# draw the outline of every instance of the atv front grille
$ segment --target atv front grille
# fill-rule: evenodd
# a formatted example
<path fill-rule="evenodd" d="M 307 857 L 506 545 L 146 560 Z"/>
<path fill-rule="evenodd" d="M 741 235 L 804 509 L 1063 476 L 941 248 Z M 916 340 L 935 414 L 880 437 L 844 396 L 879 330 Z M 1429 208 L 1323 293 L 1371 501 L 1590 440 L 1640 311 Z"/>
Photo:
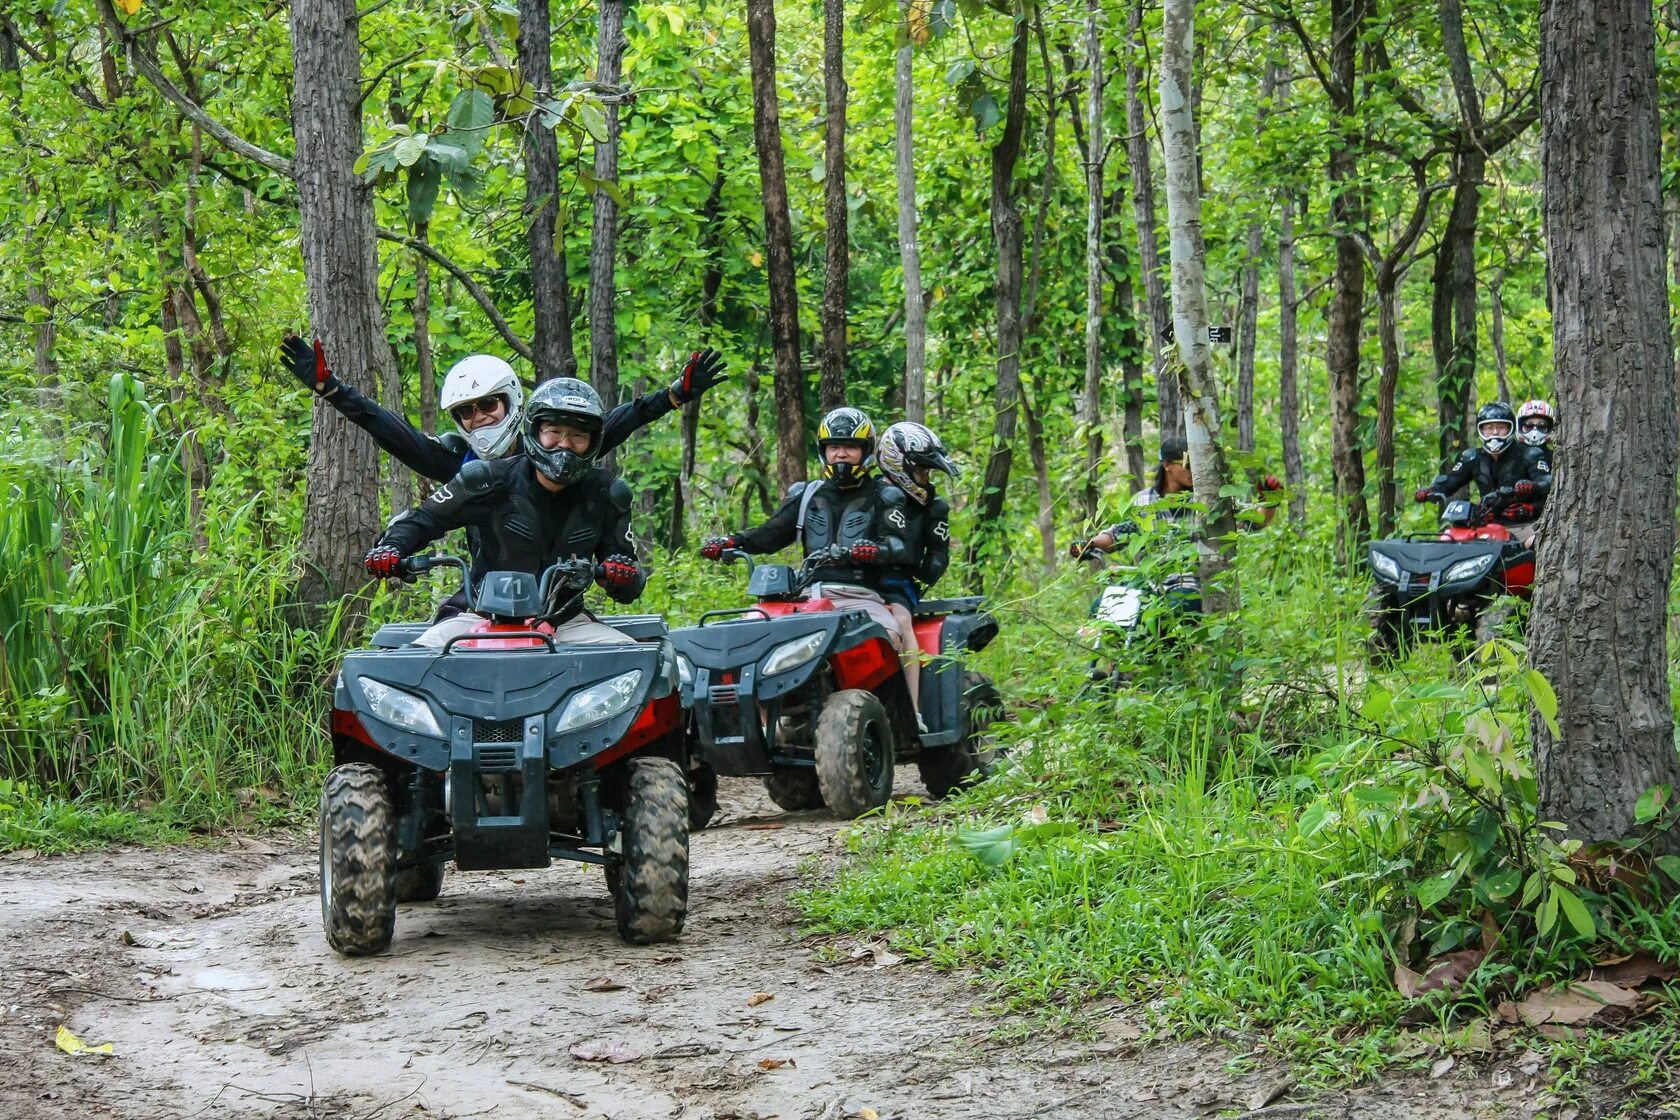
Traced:
<path fill-rule="evenodd" d="M 474 721 L 473 740 L 475 744 L 520 744 L 524 739 L 524 719 L 502 721 Z"/>
<path fill-rule="evenodd" d="M 714 705 L 737 705 L 739 701 L 738 687 L 731 685 L 723 685 L 709 687 L 709 700 Z"/>
<path fill-rule="evenodd" d="M 485 771 L 506 771 L 519 769 L 519 747 L 515 745 L 499 745 L 477 744 L 475 748 L 476 758 L 479 769 Z"/>

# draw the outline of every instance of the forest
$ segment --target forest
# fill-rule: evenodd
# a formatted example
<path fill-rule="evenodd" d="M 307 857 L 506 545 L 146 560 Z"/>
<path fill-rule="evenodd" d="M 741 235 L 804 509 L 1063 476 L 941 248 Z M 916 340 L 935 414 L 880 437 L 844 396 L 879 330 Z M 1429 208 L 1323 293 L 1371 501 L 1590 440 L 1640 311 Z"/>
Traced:
<path fill-rule="evenodd" d="M 605 404 L 671 399 L 597 464 L 627 484 L 643 611 L 677 628 L 746 602 L 746 571 L 702 559 L 703 542 L 764 523 L 794 487 L 823 475 L 818 423 L 837 407 L 928 426 L 949 451 L 950 567 L 930 596 L 984 595 L 1000 636 L 971 660 L 999 687 L 988 776 L 942 798 L 905 791 L 846 826 L 773 892 L 789 936 L 862 944 L 977 983 L 962 996 L 1037 1031 L 1226 1046 L 1330 1099 L 1374 1078 L 1412 1078 L 1428 1092 L 1471 1074 L 1523 1116 L 1670 1115 L 1680 936 L 1673 572 L 1680 441 L 1680 5 L 1629 0 L 794 0 L 363 0 L 4 0 L 0 14 L 0 496 L 0 860 L 79 867 L 121 850 L 184 852 L 255 834 L 305 848 L 336 748 L 328 718 L 341 659 L 387 624 L 424 619 L 455 580 L 371 581 L 363 559 L 391 521 L 438 491 L 293 377 L 282 341 L 315 341 L 334 378 L 431 436 L 458 430 L 439 393 L 458 361 L 487 353 L 512 364 L 526 394 L 552 377 L 586 379 Z M 1438 544 L 1491 541 L 1499 580 L 1450 599 L 1452 573 L 1384 575 Z M 1149 605 L 1117 654 L 1105 595 L 1136 584 Z M 685 365 L 705 347 L 721 352 L 725 377 L 682 401 Z M 1200 596 L 1190 618 L 1168 609 L 1186 568 Z M 1172 489 L 1184 534 L 1145 515 Z M 1550 442 L 1526 439 L 1539 400 Z M 969 1115 L 921 1100 L 904 1115 Z M 1230 1105 L 1273 1116 L 1278 1096 Z"/>

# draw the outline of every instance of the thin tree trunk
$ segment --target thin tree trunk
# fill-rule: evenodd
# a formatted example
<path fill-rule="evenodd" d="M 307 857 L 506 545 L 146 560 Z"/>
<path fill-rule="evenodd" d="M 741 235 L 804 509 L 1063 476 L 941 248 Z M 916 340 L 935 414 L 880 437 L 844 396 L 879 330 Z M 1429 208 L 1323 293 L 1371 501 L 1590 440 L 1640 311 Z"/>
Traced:
<path fill-rule="evenodd" d="M 845 73 L 844 42 L 844 0 L 824 0 L 825 152 L 825 183 L 826 260 L 823 296 L 820 311 L 822 336 L 819 402 L 824 412 L 843 406 L 846 398 L 847 311 L 849 260 L 848 202 L 846 190 L 846 147 L 845 138 L 848 92 Z"/>
<path fill-rule="evenodd" d="M 1646 0 L 1543 0 L 1541 18 L 1541 132 L 1546 242 L 1558 400 L 1570 430 L 1558 453 L 1558 473 L 1538 540 L 1537 587 L 1531 623 L 1531 659 L 1556 690 L 1558 735 L 1536 714 L 1532 725 L 1541 819 L 1561 822 L 1574 839 L 1612 842 L 1641 834 L 1634 810 L 1643 793 L 1660 785 L 1680 790 L 1680 757 L 1675 752 L 1665 624 L 1675 546 L 1675 487 L 1680 444 L 1663 245 L 1659 107 L 1652 5 Z M 1680 831 L 1655 833 L 1654 848 L 1671 852 L 1680 846 Z"/>
<path fill-rule="evenodd" d="M 1205 261 L 1195 128 L 1191 100 L 1195 0 L 1165 0 L 1159 90 L 1165 157 L 1170 239 L 1174 333 L 1182 362 L 1184 421 L 1196 499 L 1207 510 L 1203 517 L 1205 535 L 1216 547 L 1202 550 L 1202 602 L 1207 613 L 1217 615 L 1236 609 L 1241 601 L 1225 544 L 1235 532 L 1234 508 L 1224 489 L 1229 476 L 1220 439 L 1221 428 L 1217 392 L 1211 367 L 1206 304 Z"/>
<path fill-rule="evenodd" d="M 918 423 L 926 421 L 926 309 L 923 299 L 918 230 L 913 134 L 913 46 L 908 41 L 896 51 L 894 120 L 898 234 L 905 292 L 905 332 L 906 360 L 904 380 L 905 411 L 907 419 Z M 910 0 L 900 0 L 901 15 L 907 16 Z"/>
<path fill-rule="evenodd" d="M 1331 0 L 1332 33 L 1330 91 L 1340 121 L 1333 136 L 1329 165 L 1333 217 L 1337 227 L 1332 297 L 1329 312 L 1326 359 L 1331 385 L 1332 466 L 1338 503 L 1337 553 L 1342 564 L 1350 564 L 1371 531 L 1365 493 L 1365 471 L 1359 437 L 1359 362 L 1365 288 L 1365 259 L 1356 236 L 1365 227 L 1365 200 L 1359 180 L 1360 123 L 1355 119 L 1357 47 L 1369 0 Z"/>
<path fill-rule="evenodd" d="M 385 334 L 377 290 L 378 268 L 371 188 L 352 169 L 362 150 L 358 18 L 355 0 L 291 0 L 294 77 L 292 97 L 301 242 L 311 326 L 332 359 L 338 378 L 367 393 L 394 362 Z M 303 603 L 321 608 L 366 583 L 361 558 L 380 529 L 377 454 L 373 442 L 334 409 L 317 403 L 313 415 L 302 553 L 305 567 L 300 594 Z"/>
<path fill-rule="evenodd" d="M 1121 329 L 1119 361 L 1121 366 L 1125 400 L 1122 419 L 1122 431 L 1131 491 L 1135 493 L 1147 485 L 1147 466 L 1142 431 L 1144 387 L 1143 367 L 1149 351 L 1142 335 L 1144 329 L 1136 303 L 1130 260 L 1119 218 L 1125 186 L 1119 186 L 1110 196 L 1110 232 L 1108 250 L 1111 271 L 1114 275 L 1113 314 Z"/>
<path fill-rule="evenodd" d="M 419 378 L 419 410 L 422 430 L 429 434 L 436 434 L 439 412 L 439 392 L 429 329 L 431 304 L 430 291 L 429 260 L 417 250 L 414 254 L 415 280 L 415 292 L 411 307 Z M 422 243 L 428 242 L 429 223 L 421 222 L 415 228 L 415 239 Z"/>
<path fill-rule="evenodd" d="M 1286 191 L 1281 203 L 1279 247 L 1280 373 L 1279 410 L 1285 481 L 1290 490 L 1289 519 L 1297 526 L 1305 524 L 1306 504 L 1305 477 L 1299 437 L 1300 412 L 1298 390 L 1298 322 L 1299 304 L 1295 274 L 1294 197 Z"/>
<path fill-rule="evenodd" d="M 523 145 L 526 186 L 525 218 L 531 266 L 533 321 L 532 345 L 537 382 L 560 376 L 576 376 L 577 364 L 572 333 L 569 284 L 563 229 L 559 228 L 558 157 L 556 135 L 533 115 L 527 122 Z M 517 53 L 520 73 L 540 100 L 552 96 L 550 0 L 518 0 Z"/>
<path fill-rule="evenodd" d="M 1102 450 L 1101 383 L 1103 358 L 1102 329 L 1104 249 L 1102 240 L 1105 200 L 1103 188 L 1105 141 L 1103 125 L 1104 85 L 1101 32 L 1102 8 L 1100 0 L 1087 0 L 1085 29 L 1088 78 L 1086 159 L 1085 164 L 1087 199 L 1086 248 L 1086 366 L 1081 418 L 1086 434 L 1085 501 L 1087 522 L 1095 519 L 1100 496 Z"/>
<path fill-rule="evenodd" d="M 1159 431 L 1162 439 L 1184 434 L 1176 377 L 1165 373 L 1167 366 L 1165 334 L 1173 313 L 1167 304 L 1157 228 L 1152 166 L 1152 147 L 1149 140 L 1144 100 L 1145 86 L 1141 61 L 1146 47 L 1141 25 L 1143 0 L 1136 0 L 1129 6 L 1127 84 L 1128 156 L 1144 292 L 1144 307 L 1149 323 L 1148 333 L 1157 390 Z"/>
<path fill-rule="evenodd" d="M 1038 513 L 1034 522 L 1041 539 L 1042 563 L 1046 573 L 1054 572 L 1058 559 L 1054 523 L 1054 502 L 1049 479 L 1048 460 L 1043 427 L 1039 413 L 1033 406 L 1031 387 L 1024 380 L 1020 400 L 1027 426 L 1030 457 L 1033 463 L 1038 499 Z"/>
<path fill-rule="evenodd" d="M 1243 267 L 1241 271 L 1238 316 L 1239 341 L 1236 400 L 1238 445 L 1243 453 L 1252 453 L 1255 449 L 1255 429 L 1254 406 L 1256 333 L 1258 322 L 1259 294 L 1259 260 L 1263 246 L 1264 226 L 1256 219 L 1248 227 Z"/>
<path fill-rule="evenodd" d="M 782 492 L 807 477 L 804 444 L 803 377 L 800 367 L 798 332 L 798 302 L 789 207 L 782 149 L 776 81 L 776 25 L 773 0 L 747 0 L 747 26 L 750 48 L 755 134 L 765 215 L 772 351 L 774 362 L 774 393 L 777 412 L 777 475 Z"/>
<path fill-rule="evenodd" d="M 1513 398 L 1509 379 L 1504 330 L 1503 291 L 1504 273 L 1497 271 L 1489 287 L 1490 309 L 1490 341 L 1493 346 L 1500 399 L 1510 402 Z"/>
<path fill-rule="evenodd" d="M 1395 410 L 1400 361 L 1398 333 L 1397 289 L 1400 278 L 1392 269 L 1384 268 L 1377 275 L 1377 289 L 1382 362 L 1377 398 L 1377 460 L 1379 481 L 1378 510 L 1378 535 L 1385 538 L 1393 535 L 1396 524 L 1395 435 Z"/>
<path fill-rule="evenodd" d="M 619 401 L 619 369 L 615 315 L 616 247 L 618 231 L 618 205 L 606 189 L 597 189 L 593 196 L 593 218 L 589 264 L 590 383 L 610 409 Z M 621 79 L 622 58 L 626 43 L 624 28 L 626 0 L 600 0 L 599 11 L 597 82 L 616 87 Z M 611 100 L 604 108 L 607 141 L 594 145 L 594 176 L 598 181 L 618 183 L 619 106 Z M 608 472 L 616 472 L 615 457 L 609 453 L 603 464 Z"/>
<path fill-rule="evenodd" d="M 1431 332 L 1436 368 L 1437 419 L 1441 462 L 1450 462 L 1467 446 L 1470 432 L 1466 419 L 1472 410 L 1478 346 L 1476 314 L 1477 302 L 1475 256 L 1481 185 L 1485 174 L 1486 156 L 1474 146 L 1454 154 L 1455 189 L 1449 216 L 1435 260 L 1432 278 Z"/>
<path fill-rule="evenodd" d="M 719 241 L 724 177 L 720 174 L 714 178 L 712 188 L 702 212 L 701 249 L 705 263 L 702 275 L 699 319 L 703 343 L 711 342 L 712 327 L 718 316 L 718 301 L 723 278 Z M 684 405 L 681 414 L 681 464 L 679 481 L 674 493 L 669 548 L 680 551 L 686 538 L 688 516 L 695 505 L 693 495 L 700 403 L 697 399 Z M 748 438 L 756 440 L 756 417 Z"/>
<path fill-rule="evenodd" d="M 993 398 L 993 436 L 979 501 L 981 526 L 995 531 L 1001 518 L 1012 462 L 1020 387 L 1021 306 L 1023 275 L 1023 220 L 1014 199 L 1013 181 L 1024 132 L 1028 51 L 1028 31 L 1025 14 L 1017 10 L 1014 20 L 1006 110 L 1002 135 L 991 150 L 991 223 L 998 270 L 994 286 L 998 353 L 996 383 Z M 976 532 L 976 543 L 988 532 Z"/>
<path fill-rule="evenodd" d="M 199 181 L 203 163 L 202 144 L 202 129 L 195 122 L 191 127 L 191 147 L 184 210 L 183 232 L 181 240 L 183 263 L 192 284 L 204 302 L 216 353 L 225 361 L 233 355 L 235 347 L 225 326 L 220 300 L 198 256 L 196 226 Z"/>

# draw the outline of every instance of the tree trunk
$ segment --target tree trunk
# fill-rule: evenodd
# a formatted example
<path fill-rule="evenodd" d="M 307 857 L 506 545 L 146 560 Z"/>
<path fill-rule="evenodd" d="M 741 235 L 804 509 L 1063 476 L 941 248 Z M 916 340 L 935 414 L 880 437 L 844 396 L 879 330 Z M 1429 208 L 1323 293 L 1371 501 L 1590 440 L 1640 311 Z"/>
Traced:
<path fill-rule="evenodd" d="M 1110 195 L 1110 233 L 1108 249 L 1111 270 L 1114 276 L 1113 314 L 1121 329 L 1119 358 L 1125 397 L 1122 419 L 1122 432 L 1131 489 L 1134 494 L 1147 485 L 1148 472 L 1142 433 L 1144 387 L 1143 364 L 1149 351 L 1141 333 L 1144 329 L 1136 304 L 1131 265 L 1119 219 L 1123 186 Z"/>
<path fill-rule="evenodd" d="M 747 0 L 747 27 L 750 46 L 755 136 L 764 206 L 777 429 L 777 478 L 783 492 L 807 477 L 804 446 L 803 377 L 800 367 L 798 332 L 798 303 L 788 198 L 781 141 L 776 73 L 776 25 L 773 0 Z"/>
<path fill-rule="evenodd" d="M 294 55 L 293 114 L 301 245 L 312 330 L 320 337 L 340 379 L 368 393 L 394 361 L 385 335 L 377 288 L 378 270 L 371 188 L 352 169 L 362 150 L 358 16 L 355 0 L 291 0 L 291 26 Z M 373 441 L 332 408 L 317 402 L 313 415 L 302 550 L 305 568 L 300 594 L 303 603 L 321 608 L 366 583 L 361 558 L 380 529 L 377 454 Z"/>
<path fill-rule="evenodd" d="M 607 190 L 597 189 L 593 196 L 593 217 L 589 266 L 589 318 L 591 345 L 590 383 L 610 409 L 619 402 L 619 372 L 615 315 L 616 246 L 618 230 L 618 206 Z M 621 62 L 626 43 L 624 28 L 626 0 L 601 0 L 599 8 L 598 60 L 596 82 L 616 87 L 621 79 Z M 618 183 L 619 106 L 610 100 L 604 109 L 607 142 L 595 144 L 593 175 L 598 181 Z M 604 460 L 605 469 L 614 473 L 617 466 L 611 453 Z"/>
<path fill-rule="evenodd" d="M 824 0 L 825 152 L 825 182 L 826 262 L 821 314 L 822 341 L 819 403 L 824 412 L 843 406 L 846 400 L 845 371 L 847 348 L 847 311 L 849 260 L 848 203 L 846 188 L 846 154 L 845 137 L 848 91 L 845 73 L 843 0 Z"/>
<path fill-rule="evenodd" d="M 1279 393 L 1280 427 L 1286 484 L 1290 491 L 1289 519 L 1296 526 L 1304 525 L 1306 510 L 1305 476 L 1299 437 L 1300 412 L 1298 390 L 1298 322 L 1299 304 L 1295 274 L 1294 197 L 1285 191 L 1281 204 L 1279 243 L 1280 384 Z"/>
<path fill-rule="evenodd" d="M 1263 250 L 1264 222 L 1257 214 L 1248 227 L 1243 267 L 1241 272 L 1238 317 L 1237 423 L 1239 448 L 1243 453 L 1252 453 L 1255 449 L 1254 395 L 1256 338 L 1259 306 L 1259 259 Z M 1262 79 L 1256 125 L 1256 131 L 1264 127 L 1277 85 L 1279 66 L 1269 62 Z"/>
<path fill-rule="evenodd" d="M 1104 249 L 1102 240 L 1105 199 L 1103 189 L 1105 142 L 1103 128 L 1104 82 L 1101 33 L 1102 9 L 1100 0 L 1087 0 L 1085 29 L 1088 76 L 1086 166 L 1087 212 L 1086 235 L 1086 366 L 1081 418 L 1086 427 L 1085 504 L 1087 521 L 1095 520 L 1100 494 L 1102 450 L 1101 383 L 1103 355 L 1102 328 Z"/>
<path fill-rule="evenodd" d="M 563 229 L 559 228 L 558 155 L 555 134 L 533 115 L 527 119 L 523 145 L 526 185 L 525 217 L 530 258 L 533 311 L 532 347 L 537 382 L 561 376 L 576 376 L 577 368 L 569 304 L 568 272 Z M 520 73 L 539 100 L 552 97 L 550 0 L 518 0 L 517 54 Z"/>
<path fill-rule="evenodd" d="M 1393 269 L 1383 268 L 1376 277 L 1379 314 L 1379 331 L 1382 359 L 1377 398 L 1376 450 L 1379 480 L 1378 512 L 1378 535 L 1385 538 L 1393 535 L 1396 527 L 1395 426 L 1396 393 L 1400 366 L 1398 336 L 1397 287 L 1402 276 Z"/>
<path fill-rule="evenodd" d="M 1182 362 L 1184 419 L 1196 500 L 1205 507 L 1204 536 L 1216 546 L 1202 550 L 1202 602 L 1207 613 L 1217 615 L 1236 609 L 1241 602 L 1225 544 L 1236 530 L 1232 500 L 1222 492 L 1229 477 L 1220 438 L 1221 428 L 1217 393 L 1212 372 L 1206 306 L 1205 261 L 1195 128 L 1191 103 L 1194 20 L 1194 0 L 1164 0 L 1159 92 L 1166 171 L 1174 332 Z"/>
<path fill-rule="evenodd" d="M 1337 536 L 1339 560 L 1349 565 L 1369 536 L 1370 525 L 1365 493 L 1365 472 L 1359 437 L 1359 367 L 1366 263 L 1355 234 L 1365 228 L 1365 202 L 1359 182 L 1360 125 L 1356 117 L 1356 49 L 1365 18 L 1367 0 L 1331 0 L 1332 37 L 1331 78 L 1334 108 L 1340 120 L 1333 137 L 1329 165 L 1333 218 L 1338 229 L 1335 240 L 1335 259 L 1326 351 L 1331 391 L 1332 466 L 1339 509 Z"/>
<path fill-rule="evenodd" d="M 1557 737 L 1538 715 L 1533 721 L 1540 818 L 1563 823 L 1570 836 L 1588 841 L 1614 841 L 1636 835 L 1635 806 L 1642 793 L 1658 785 L 1680 790 L 1680 764 L 1674 744 L 1665 623 L 1675 543 L 1675 490 L 1680 441 L 1668 311 L 1661 190 L 1660 133 L 1652 5 L 1638 0 L 1543 0 L 1541 20 L 1541 133 L 1546 241 L 1558 400 L 1571 432 L 1558 454 L 1558 471 L 1540 541 L 1530 649 L 1533 665 L 1550 681 L 1557 695 Z M 1680 848 L 1680 833 L 1669 831 L 1654 838 L 1659 851 Z"/>
<path fill-rule="evenodd" d="M 1499 394 L 1501 399 L 1509 402 L 1513 399 L 1509 380 L 1504 331 L 1503 292 L 1504 272 L 1498 271 L 1489 286 L 1490 310 L 1490 340 L 1494 353 Z"/>
<path fill-rule="evenodd" d="M 1028 51 L 1027 25 L 1024 13 L 1017 11 L 1014 20 L 1007 101 L 1003 133 L 991 151 L 991 224 L 997 258 L 997 274 L 994 287 L 998 353 L 996 382 L 992 400 L 994 413 L 993 436 L 979 502 L 981 526 L 995 531 L 1001 516 L 1011 470 L 1020 386 L 1021 306 L 1023 274 L 1023 222 L 1014 198 L 1013 181 L 1024 129 Z M 986 533 L 976 532 L 976 542 Z"/>
<path fill-rule="evenodd" d="M 1477 293 L 1475 257 L 1480 194 L 1487 158 L 1477 146 L 1454 154 L 1455 188 L 1449 217 L 1435 259 L 1432 279 L 1431 334 L 1436 367 L 1440 459 L 1447 464 L 1468 445 L 1469 433 L 1466 417 L 1472 412 L 1477 360 Z"/>
<path fill-rule="evenodd" d="M 894 107 L 898 235 L 905 290 L 905 333 L 906 359 L 904 381 L 905 414 L 908 420 L 920 423 L 926 421 L 926 309 L 923 299 L 919 246 L 913 135 L 913 48 L 908 41 L 896 51 L 895 101 Z M 908 15 L 910 0 L 900 0 L 901 15 Z"/>
<path fill-rule="evenodd" d="M 1159 247 L 1152 170 L 1152 152 L 1146 120 L 1144 80 L 1141 59 L 1146 48 L 1142 31 L 1142 0 L 1134 0 L 1129 9 L 1127 83 L 1128 156 L 1139 245 L 1139 260 L 1144 286 L 1144 307 L 1149 323 L 1148 332 L 1157 389 L 1159 430 L 1161 439 L 1184 434 L 1177 378 L 1168 373 L 1164 335 L 1173 315 L 1167 304 Z"/>
<path fill-rule="evenodd" d="M 1057 565 L 1058 553 L 1056 542 L 1054 520 L 1054 501 L 1049 479 L 1048 457 L 1043 427 L 1039 412 L 1033 407 L 1031 385 L 1023 381 L 1021 396 L 1021 406 L 1027 423 L 1029 452 L 1033 466 L 1038 498 L 1038 512 L 1034 523 L 1040 535 L 1043 568 L 1046 573 L 1053 573 Z"/>
<path fill-rule="evenodd" d="M 430 310 L 430 290 L 429 261 L 422 253 L 414 250 L 415 288 L 411 306 L 414 345 L 419 376 L 419 410 L 422 430 L 429 434 L 436 434 L 439 404 L 437 380 L 429 330 Z M 415 475 L 421 499 L 430 495 L 434 487 L 429 479 Z M 415 238 L 423 243 L 428 240 L 429 224 L 421 221 L 415 228 Z"/>
<path fill-rule="evenodd" d="M 714 178 L 710 192 L 702 211 L 701 248 L 705 263 L 702 274 L 699 319 L 703 344 L 711 341 L 712 326 L 717 321 L 719 297 L 723 276 L 719 247 L 724 177 L 720 174 Z M 686 403 L 681 410 L 681 463 L 679 481 L 674 493 L 669 541 L 671 550 L 680 550 L 686 538 L 687 522 L 697 504 L 694 498 L 694 486 L 700 401 Z M 756 441 L 756 416 L 747 436 Z"/>

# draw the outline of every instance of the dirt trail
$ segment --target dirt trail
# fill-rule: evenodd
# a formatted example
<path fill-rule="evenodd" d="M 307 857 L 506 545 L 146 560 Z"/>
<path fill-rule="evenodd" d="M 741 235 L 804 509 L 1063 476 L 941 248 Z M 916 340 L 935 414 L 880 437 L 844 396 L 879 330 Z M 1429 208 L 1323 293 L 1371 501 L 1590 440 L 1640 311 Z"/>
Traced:
<path fill-rule="evenodd" d="M 1121 1036 L 1094 1043 L 1060 1037 L 1001 1043 L 981 992 L 927 968 L 849 947 L 801 944 L 786 899 L 803 860 L 832 857 L 837 824 L 817 814 L 779 815 L 750 783 L 727 783 L 721 824 L 695 837 L 689 927 L 677 944 L 633 949 L 617 940 L 601 873 L 573 865 L 509 874 L 449 874 L 439 902 L 401 907 L 392 951 L 375 959 L 343 960 L 327 949 L 320 933 L 313 847 L 293 838 L 245 841 L 227 850 L 133 851 L 0 863 L 0 1117 L 445 1117 L 800 1118 L 883 1117 L 1213 1117 L 1261 1107 L 1263 1117 L 1459 1117 L 1528 1115 L 1536 1096 L 1519 1072 L 1511 1089 L 1493 1090 L 1495 1071 L 1397 1082 L 1293 1105 L 1287 1094 L 1262 1107 L 1276 1071 L 1226 1072 L 1234 1053 L 1210 1046 L 1146 1046 Z M 114 1057 L 70 1057 L 53 1046 L 61 1022 L 91 1044 L 113 1043 Z M 570 1052 L 579 1043 L 603 1043 L 622 1063 L 581 1061 Z M 173 930 L 181 943 L 159 949 L 127 944 L 123 936 L 168 938 Z"/>

